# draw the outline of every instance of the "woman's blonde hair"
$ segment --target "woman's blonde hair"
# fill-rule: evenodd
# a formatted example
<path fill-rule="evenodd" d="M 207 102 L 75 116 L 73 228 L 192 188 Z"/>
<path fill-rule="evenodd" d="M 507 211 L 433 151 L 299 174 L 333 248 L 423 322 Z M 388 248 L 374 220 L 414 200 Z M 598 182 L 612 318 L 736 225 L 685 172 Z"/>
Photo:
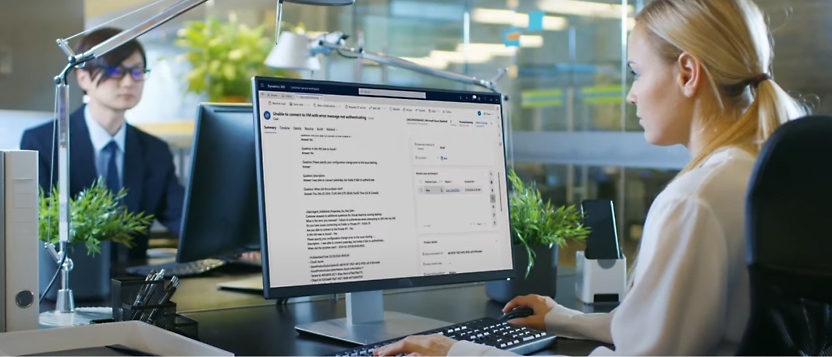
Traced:
<path fill-rule="evenodd" d="M 705 73 L 705 81 L 717 95 L 716 102 L 719 108 L 711 108 L 710 119 L 717 120 L 736 118 L 725 130 L 716 134 L 692 159 L 681 173 L 696 167 L 717 149 L 735 144 L 756 154 L 762 145 L 779 126 L 787 121 L 808 114 L 808 109 L 793 98 L 776 83 L 772 77 L 773 45 L 764 15 L 752 0 L 651 0 L 636 17 L 636 22 L 646 29 L 654 46 L 667 61 L 675 62 L 684 51 L 699 60 Z"/>
<path fill-rule="evenodd" d="M 717 132 L 705 146 L 699 151 L 679 174 L 680 175 L 698 166 L 715 151 L 726 146 L 736 146 L 757 154 L 764 143 L 781 124 L 807 114 L 810 110 L 788 94 L 774 81 L 771 73 L 773 57 L 773 45 L 764 15 L 752 0 L 651 0 L 636 16 L 636 23 L 646 29 L 651 43 L 668 62 L 676 62 L 682 53 L 688 53 L 699 60 L 705 73 L 705 82 L 717 96 L 715 101 L 718 108 L 708 108 L 708 120 L 734 120 L 721 132 Z M 632 286 L 637 257 L 630 268 L 629 285 Z M 711 129 L 708 121 L 704 130 Z"/>

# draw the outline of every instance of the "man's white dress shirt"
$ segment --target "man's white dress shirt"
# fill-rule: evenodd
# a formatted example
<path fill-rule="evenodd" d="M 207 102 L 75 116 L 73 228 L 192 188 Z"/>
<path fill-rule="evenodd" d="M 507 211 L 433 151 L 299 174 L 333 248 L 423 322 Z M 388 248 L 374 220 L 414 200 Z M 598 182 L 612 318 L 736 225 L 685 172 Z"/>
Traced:
<path fill-rule="evenodd" d="M 115 135 L 110 135 L 93 117 L 87 104 L 84 110 L 85 122 L 87 126 L 94 151 L 94 161 L 98 176 L 103 177 L 106 181 L 109 160 L 111 155 L 108 151 L 103 149 L 113 140 L 118 147 L 116 159 L 116 164 L 119 178 L 121 182 L 121 186 L 123 186 L 123 174 L 124 158 L 126 135 L 126 123 L 122 125 Z"/>

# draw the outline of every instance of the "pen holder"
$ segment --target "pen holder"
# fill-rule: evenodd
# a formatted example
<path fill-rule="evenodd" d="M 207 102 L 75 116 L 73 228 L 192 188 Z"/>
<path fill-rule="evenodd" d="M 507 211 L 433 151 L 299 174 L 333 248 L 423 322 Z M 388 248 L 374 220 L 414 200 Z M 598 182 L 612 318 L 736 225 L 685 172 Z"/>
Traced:
<path fill-rule="evenodd" d="M 177 314 L 177 304 L 172 301 L 162 302 L 164 288 L 166 284 L 166 280 L 148 281 L 143 278 L 134 279 L 111 279 L 112 321 L 123 321 L 138 320 L 185 336 L 194 339 L 198 339 L 198 323 L 194 320 Z"/>
<path fill-rule="evenodd" d="M 153 305 L 158 305 L 166 282 L 164 280 L 150 281 L 138 278 L 125 280 L 111 279 L 111 304 L 113 311 L 113 320 L 118 321 L 138 320 L 132 316 L 132 311 L 142 306 Z"/>
<path fill-rule="evenodd" d="M 171 330 L 174 326 L 174 318 L 176 314 L 176 303 L 169 301 L 162 301 L 165 284 L 165 280 L 147 281 L 143 279 L 127 280 L 119 280 L 113 279 L 111 283 L 113 318 L 116 321 L 140 320 L 165 329 Z"/>

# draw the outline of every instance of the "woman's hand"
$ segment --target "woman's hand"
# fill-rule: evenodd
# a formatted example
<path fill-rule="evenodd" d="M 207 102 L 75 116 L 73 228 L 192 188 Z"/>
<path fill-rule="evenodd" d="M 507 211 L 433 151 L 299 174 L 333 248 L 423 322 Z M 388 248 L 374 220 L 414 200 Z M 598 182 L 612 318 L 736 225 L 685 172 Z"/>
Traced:
<path fill-rule="evenodd" d="M 546 314 L 556 306 L 556 302 L 549 297 L 537 295 L 527 295 L 517 297 L 507 303 L 503 310 L 504 314 L 518 307 L 528 307 L 534 310 L 534 314 L 531 316 L 510 320 L 509 322 L 513 324 L 545 331 L 546 328 L 544 319 Z"/>
<path fill-rule="evenodd" d="M 409 336 L 401 340 L 379 348 L 372 352 L 377 356 L 393 356 L 401 354 L 423 356 L 446 356 L 455 342 L 457 341 L 442 335 L 435 334 L 431 335 L 417 335 Z"/>

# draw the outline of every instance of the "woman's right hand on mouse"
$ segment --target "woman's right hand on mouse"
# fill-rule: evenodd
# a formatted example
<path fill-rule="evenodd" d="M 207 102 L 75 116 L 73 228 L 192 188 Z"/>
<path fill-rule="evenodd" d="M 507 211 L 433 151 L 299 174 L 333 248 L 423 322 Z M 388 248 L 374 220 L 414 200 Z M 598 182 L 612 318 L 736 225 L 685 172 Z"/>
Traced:
<path fill-rule="evenodd" d="M 545 331 L 545 325 L 544 316 L 557 305 L 553 299 L 547 296 L 533 295 L 518 296 L 507 303 L 503 309 L 503 313 L 506 313 L 518 307 L 530 307 L 535 313 L 531 316 L 511 320 L 508 322 L 518 325 Z"/>

